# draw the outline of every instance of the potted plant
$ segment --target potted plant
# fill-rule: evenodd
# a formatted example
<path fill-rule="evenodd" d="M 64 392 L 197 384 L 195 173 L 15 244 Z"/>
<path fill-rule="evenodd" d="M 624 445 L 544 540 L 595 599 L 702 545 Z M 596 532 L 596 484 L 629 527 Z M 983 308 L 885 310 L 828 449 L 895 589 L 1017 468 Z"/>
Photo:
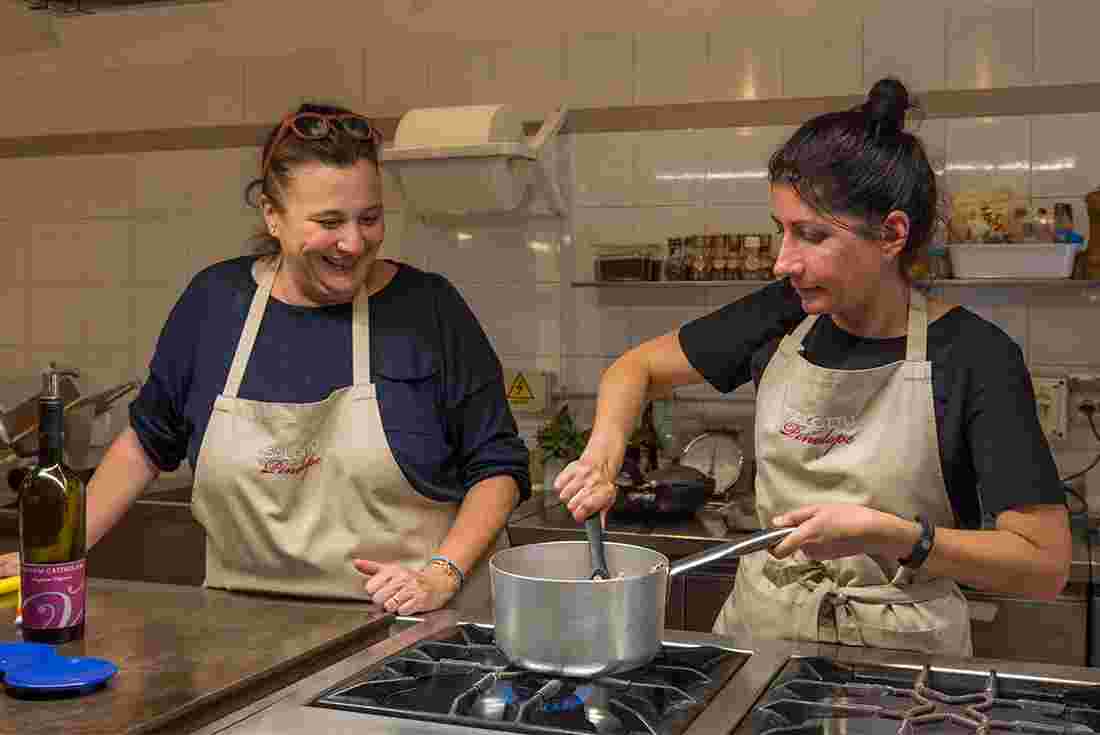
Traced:
<path fill-rule="evenodd" d="M 563 404 L 554 417 L 538 430 L 536 437 L 537 445 L 542 455 L 544 472 L 543 477 L 543 487 L 548 499 L 552 494 L 553 483 L 559 472 L 570 462 L 580 457 L 592 430 L 579 430 L 570 412 L 568 404 Z"/>

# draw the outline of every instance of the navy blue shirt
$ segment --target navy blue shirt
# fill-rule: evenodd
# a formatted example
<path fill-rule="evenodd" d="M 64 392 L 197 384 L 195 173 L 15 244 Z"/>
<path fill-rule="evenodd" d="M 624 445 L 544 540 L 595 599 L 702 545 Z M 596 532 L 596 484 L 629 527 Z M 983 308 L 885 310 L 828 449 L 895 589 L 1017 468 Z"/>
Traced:
<path fill-rule="evenodd" d="M 530 496 L 528 453 L 506 400 L 501 364 L 479 323 L 455 287 L 445 277 L 399 263 L 396 277 L 369 300 L 371 380 L 376 384 L 383 429 L 396 461 L 413 487 L 424 496 L 441 501 L 460 501 L 474 484 L 491 476 L 508 475 L 516 480 L 523 500 Z M 160 335 L 147 380 L 130 409 L 131 424 L 150 459 L 162 470 L 175 470 L 186 456 L 194 468 L 216 397 L 222 392 L 256 287 L 251 271 L 255 255 L 217 263 L 196 275 L 174 307 Z M 271 297 L 239 390 L 239 398 L 266 402 L 313 403 L 352 383 L 352 304 L 312 307 L 290 305 Z"/>
<path fill-rule="evenodd" d="M 927 325 L 927 357 L 932 367 L 932 387 L 940 456 L 947 492 L 960 527 L 977 528 L 1006 509 L 1025 505 L 1065 503 L 1065 497 L 1049 445 L 1039 423 L 1031 377 L 1019 346 L 996 325 L 958 306 Z M 807 317 L 796 292 L 787 280 L 780 280 L 681 327 L 678 341 L 691 364 L 718 391 L 729 392 L 751 380 L 757 386 L 781 339 Z M 823 368 L 860 371 L 905 359 L 906 338 L 865 338 L 846 332 L 827 315 L 817 320 L 803 341 L 805 359 Z"/>

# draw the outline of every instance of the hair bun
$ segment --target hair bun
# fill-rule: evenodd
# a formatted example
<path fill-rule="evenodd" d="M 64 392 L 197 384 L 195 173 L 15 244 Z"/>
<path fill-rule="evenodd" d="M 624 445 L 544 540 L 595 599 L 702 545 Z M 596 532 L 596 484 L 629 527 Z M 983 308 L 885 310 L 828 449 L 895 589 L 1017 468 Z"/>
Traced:
<path fill-rule="evenodd" d="M 877 123 L 880 131 L 895 133 L 900 132 L 904 127 L 906 111 L 910 108 L 909 95 L 907 89 L 899 80 L 892 78 L 884 78 L 875 83 L 869 93 L 867 101 L 863 104 L 863 109 L 872 123 Z"/>

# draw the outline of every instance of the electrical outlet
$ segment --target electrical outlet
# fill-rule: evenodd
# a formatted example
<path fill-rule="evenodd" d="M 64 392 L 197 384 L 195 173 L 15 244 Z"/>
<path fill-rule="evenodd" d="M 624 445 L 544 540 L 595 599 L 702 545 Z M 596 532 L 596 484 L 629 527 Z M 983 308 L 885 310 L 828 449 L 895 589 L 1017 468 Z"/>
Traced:
<path fill-rule="evenodd" d="M 1070 398 L 1069 405 L 1070 423 L 1088 426 L 1088 419 L 1085 413 L 1081 411 L 1081 406 L 1086 403 L 1090 403 L 1096 410 L 1093 416 L 1093 421 L 1100 430 L 1100 391 L 1094 392 L 1080 392 L 1074 391 Z"/>
<path fill-rule="evenodd" d="M 1048 439 L 1054 439 L 1061 440 L 1066 438 L 1068 431 L 1068 421 L 1069 395 L 1067 378 L 1046 378 L 1033 376 L 1032 379 L 1040 424 Z"/>

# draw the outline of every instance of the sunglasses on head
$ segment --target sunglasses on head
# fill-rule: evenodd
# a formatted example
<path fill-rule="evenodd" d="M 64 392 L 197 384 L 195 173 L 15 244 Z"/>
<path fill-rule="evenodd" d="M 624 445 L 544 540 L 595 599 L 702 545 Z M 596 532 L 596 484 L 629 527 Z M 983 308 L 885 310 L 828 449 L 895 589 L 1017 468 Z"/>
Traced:
<path fill-rule="evenodd" d="M 260 178 L 266 179 L 272 155 L 288 133 L 292 132 L 300 138 L 306 140 L 322 140 L 339 130 L 355 139 L 364 141 L 371 140 L 377 148 L 382 142 L 381 133 L 371 124 L 368 118 L 354 113 L 327 114 L 314 112 L 302 112 L 287 116 L 282 122 L 264 159 Z"/>

